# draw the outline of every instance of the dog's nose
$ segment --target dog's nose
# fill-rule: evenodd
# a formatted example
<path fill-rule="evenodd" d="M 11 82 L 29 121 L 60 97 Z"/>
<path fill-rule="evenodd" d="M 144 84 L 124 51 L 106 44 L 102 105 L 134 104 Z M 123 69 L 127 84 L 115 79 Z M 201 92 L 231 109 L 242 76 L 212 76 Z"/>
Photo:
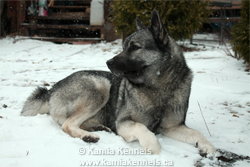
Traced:
<path fill-rule="evenodd" d="M 106 62 L 106 63 L 108 66 L 112 66 L 114 63 L 114 59 L 111 59 Z"/>

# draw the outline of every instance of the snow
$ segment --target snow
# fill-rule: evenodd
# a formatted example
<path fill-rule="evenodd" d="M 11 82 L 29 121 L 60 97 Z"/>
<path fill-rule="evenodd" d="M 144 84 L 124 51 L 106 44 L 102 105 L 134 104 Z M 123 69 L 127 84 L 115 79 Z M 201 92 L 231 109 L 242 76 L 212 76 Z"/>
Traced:
<path fill-rule="evenodd" d="M 24 167 L 30 166 L 41 167 L 50 166 L 57 167 L 79 166 L 87 161 L 100 162 L 99 166 L 139 166 L 140 161 L 145 161 L 146 164 L 141 164 L 140 166 L 168 166 L 172 165 L 178 167 L 186 166 L 191 167 L 201 158 L 198 153 L 198 149 L 193 146 L 159 135 L 157 137 L 162 147 L 162 152 L 158 155 L 145 155 L 137 152 L 134 154 L 130 152 L 127 156 L 122 154 L 128 150 L 133 151 L 142 149 L 139 142 L 127 143 L 120 137 L 112 133 L 104 132 L 94 132 L 101 137 L 98 143 L 92 144 L 88 144 L 77 138 L 73 138 L 62 131 L 60 126 L 56 124 L 49 115 L 39 115 L 32 117 L 21 117 L 20 114 L 22 107 L 26 99 L 36 87 L 46 84 L 52 85 L 56 82 L 64 78 L 74 72 L 81 70 L 108 70 L 105 62 L 112 57 L 122 51 L 121 42 L 120 40 L 110 43 L 102 43 L 90 45 L 73 45 L 65 44 L 59 45 L 52 43 L 26 39 L 13 43 L 14 39 L 10 38 L 0 39 L 0 64 L 1 68 L 0 101 L 0 143 L 0 166 L 5 167 L 9 167 L 13 166 Z M 231 57 L 227 56 L 216 43 L 211 47 L 206 47 L 206 50 L 185 53 L 186 60 L 190 68 L 193 70 L 194 78 L 186 122 L 188 126 L 197 130 L 203 134 L 216 148 L 224 149 L 241 155 L 250 156 L 249 148 L 250 144 L 250 89 L 249 85 L 250 81 L 250 74 L 244 71 L 245 67 L 242 60 L 238 61 Z M 239 161 L 235 163 L 241 166 L 246 166 L 250 164 L 245 161 Z M 210 132 L 212 136 L 210 136 L 201 114 L 202 111 Z M 211 160 L 204 158 L 202 161 L 208 167 Z M 98 155 L 94 155 L 91 151 L 96 151 Z M 198 103 L 200 104 L 201 110 L 200 111 Z M 110 162 L 115 161 L 115 165 Z M 7 105 L 6 109 L 3 105 Z M 100 153 L 97 151 L 105 151 Z M 167 164 L 160 164 L 164 162 Z"/>

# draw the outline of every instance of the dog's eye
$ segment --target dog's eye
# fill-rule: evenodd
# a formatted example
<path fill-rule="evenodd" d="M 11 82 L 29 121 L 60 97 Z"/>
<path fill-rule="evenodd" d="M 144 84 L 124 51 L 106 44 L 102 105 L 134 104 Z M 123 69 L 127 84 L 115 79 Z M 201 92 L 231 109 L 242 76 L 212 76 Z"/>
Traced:
<path fill-rule="evenodd" d="M 140 49 L 140 47 L 135 45 L 133 45 L 132 47 L 132 51 L 133 49 L 134 51 Z"/>

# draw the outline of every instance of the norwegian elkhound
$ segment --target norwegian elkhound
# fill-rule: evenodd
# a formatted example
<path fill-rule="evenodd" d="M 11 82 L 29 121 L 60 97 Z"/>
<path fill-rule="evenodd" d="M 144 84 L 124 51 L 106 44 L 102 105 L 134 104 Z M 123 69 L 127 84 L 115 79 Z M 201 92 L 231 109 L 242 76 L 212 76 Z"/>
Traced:
<path fill-rule="evenodd" d="M 139 19 L 136 19 L 137 27 L 137 31 L 126 39 L 123 45 L 123 51 L 113 58 L 107 61 L 107 65 L 111 72 L 97 71 L 80 71 L 73 74 L 58 82 L 49 90 L 39 87 L 28 98 L 20 115 L 27 116 L 49 113 L 57 123 L 61 125 L 63 131 L 74 137 L 80 138 L 86 142 L 96 142 L 100 139 L 98 135 L 91 133 L 91 131 L 100 130 L 112 131 L 121 136 L 128 142 L 138 140 L 144 149 L 158 155 L 161 149 L 160 143 L 155 135 L 159 133 L 171 138 L 200 147 L 200 154 L 205 154 L 214 155 L 215 149 L 213 145 L 209 143 L 205 137 L 197 131 L 189 128 L 185 124 L 185 120 L 188 107 L 191 88 L 192 77 L 192 73 L 187 65 L 181 49 L 169 35 L 163 25 L 158 12 L 154 9 L 151 19 L 151 24 L 147 29 Z"/>

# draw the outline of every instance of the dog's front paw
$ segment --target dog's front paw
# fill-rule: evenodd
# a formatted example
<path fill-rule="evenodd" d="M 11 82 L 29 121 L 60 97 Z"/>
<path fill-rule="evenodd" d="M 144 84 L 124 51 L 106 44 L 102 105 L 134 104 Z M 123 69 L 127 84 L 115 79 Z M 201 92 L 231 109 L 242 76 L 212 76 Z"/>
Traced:
<path fill-rule="evenodd" d="M 199 148 L 199 154 L 203 157 L 207 157 L 207 155 L 210 156 L 215 156 L 216 149 L 212 144 L 207 141 L 202 142 L 196 143 L 196 146 L 200 147 Z"/>
<path fill-rule="evenodd" d="M 151 132 L 149 132 L 151 133 L 144 138 L 140 140 L 139 141 L 143 148 L 145 152 L 153 154 L 160 154 L 161 150 L 161 147 L 159 142 L 156 136 Z"/>
<path fill-rule="evenodd" d="M 111 134 L 112 130 L 111 129 L 107 127 L 100 124 L 100 125 L 97 126 L 93 129 L 96 131 L 103 131 L 110 132 Z"/>

